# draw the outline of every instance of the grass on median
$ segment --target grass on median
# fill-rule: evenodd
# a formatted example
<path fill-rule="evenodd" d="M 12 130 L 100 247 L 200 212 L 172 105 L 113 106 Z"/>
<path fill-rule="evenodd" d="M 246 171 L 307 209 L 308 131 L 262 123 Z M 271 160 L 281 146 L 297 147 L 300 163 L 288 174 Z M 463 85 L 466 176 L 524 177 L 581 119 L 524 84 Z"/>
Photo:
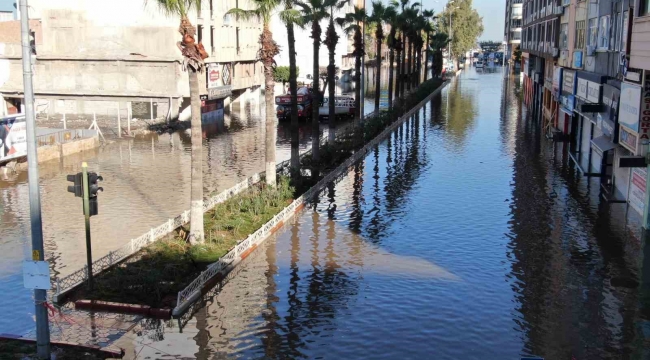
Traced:
<path fill-rule="evenodd" d="M 174 307 L 176 299 L 176 294 L 186 286 L 211 263 L 216 261 L 249 235 L 253 233 L 290 203 L 294 196 L 294 191 L 287 178 L 281 177 L 275 187 L 270 187 L 260 184 L 220 204 L 204 215 L 205 240 L 203 244 L 191 245 L 186 241 L 182 232 L 158 241 L 144 248 L 129 260 L 97 276 L 93 292 L 84 287 L 76 297 L 86 299 L 148 305 L 154 307 Z"/>

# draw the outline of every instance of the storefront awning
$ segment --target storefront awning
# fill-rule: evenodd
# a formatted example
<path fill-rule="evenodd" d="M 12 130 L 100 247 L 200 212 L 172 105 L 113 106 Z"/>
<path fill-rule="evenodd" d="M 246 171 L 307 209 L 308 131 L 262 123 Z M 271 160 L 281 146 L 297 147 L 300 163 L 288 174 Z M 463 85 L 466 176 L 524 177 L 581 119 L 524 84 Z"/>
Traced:
<path fill-rule="evenodd" d="M 610 150 L 614 149 L 617 145 L 613 143 L 609 137 L 605 136 L 601 136 L 591 140 L 591 143 L 592 147 L 596 148 L 599 152 L 603 153 Z"/>

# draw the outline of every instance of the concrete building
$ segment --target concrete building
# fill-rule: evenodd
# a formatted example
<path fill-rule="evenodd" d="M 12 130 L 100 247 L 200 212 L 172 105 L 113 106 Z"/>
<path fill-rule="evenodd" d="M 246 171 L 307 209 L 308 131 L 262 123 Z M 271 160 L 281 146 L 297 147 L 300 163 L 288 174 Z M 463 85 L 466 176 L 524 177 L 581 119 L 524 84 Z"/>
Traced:
<path fill-rule="evenodd" d="M 151 119 L 175 118 L 189 103 L 188 74 L 182 69 L 180 52 L 176 45 L 180 38 L 178 31 L 179 18 L 163 15 L 154 2 L 123 0 L 100 2 L 92 0 L 30 0 L 30 21 L 35 40 L 34 84 L 37 112 L 50 116 L 64 114 L 117 116 L 118 112 L 123 116 Z M 200 78 L 204 118 L 209 118 L 223 112 L 224 105 L 252 92 L 258 95 L 263 81 L 262 64 L 256 61 L 261 30 L 260 21 L 246 21 L 224 18 L 223 14 L 233 7 L 250 8 L 250 0 L 203 0 L 202 8 L 189 14 L 190 21 L 197 27 L 197 40 L 202 41 L 209 55 L 206 60 L 207 70 Z M 23 94 L 19 23 L 15 21 L 0 23 L 0 96 L 6 101 L 0 101 L 0 112 L 18 112 Z"/>
<path fill-rule="evenodd" d="M 521 42 L 522 27 L 523 19 L 523 0 L 506 0 L 505 12 L 504 41 L 506 42 L 505 57 L 506 60 L 510 59 L 517 46 L 519 46 Z"/>

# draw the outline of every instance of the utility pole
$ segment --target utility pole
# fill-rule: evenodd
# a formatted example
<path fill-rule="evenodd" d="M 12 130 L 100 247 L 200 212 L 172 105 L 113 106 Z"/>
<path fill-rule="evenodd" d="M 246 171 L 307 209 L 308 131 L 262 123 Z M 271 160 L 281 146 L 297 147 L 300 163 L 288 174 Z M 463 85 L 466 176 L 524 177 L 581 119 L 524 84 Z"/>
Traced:
<path fill-rule="evenodd" d="M 39 180 L 36 138 L 36 133 L 32 76 L 32 65 L 31 60 L 32 50 L 30 42 L 30 33 L 27 0 L 20 0 L 22 59 L 24 90 L 24 100 L 26 123 L 27 151 L 29 192 L 30 215 L 32 242 L 32 261 L 44 261 L 44 253 Z M 46 289 L 34 289 L 37 344 L 37 356 L 41 359 L 50 359 L 50 338 L 48 312 L 45 304 L 47 300 Z"/>

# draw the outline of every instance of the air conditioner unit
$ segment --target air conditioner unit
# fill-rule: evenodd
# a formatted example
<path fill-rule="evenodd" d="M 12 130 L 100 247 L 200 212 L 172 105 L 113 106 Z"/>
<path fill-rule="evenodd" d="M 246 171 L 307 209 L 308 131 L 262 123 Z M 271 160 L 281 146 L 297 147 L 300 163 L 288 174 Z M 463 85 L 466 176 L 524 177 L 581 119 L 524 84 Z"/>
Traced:
<path fill-rule="evenodd" d="M 563 15 L 564 11 L 564 7 L 562 6 L 556 6 L 553 11 L 553 14 L 556 15 Z"/>
<path fill-rule="evenodd" d="M 593 46 L 587 46 L 586 53 L 587 56 L 593 56 L 595 52 L 595 47 Z"/>
<path fill-rule="evenodd" d="M 554 47 L 553 49 L 552 47 L 552 56 L 554 57 L 558 57 L 559 55 L 559 49 Z"/>
<path fill-rule="evenodd" d="M 231 20 L 232 16 L 230 15 L 225 15 L 223 21 L 223 25 L 230 26 L 231 24 Z"/>
<path fill-rule="evenodd" d="M 559 52 L 559 55 L 560 59 L 566 59 L 567 53 L 566 51 L 561 51 L 563 52 Z"/>

